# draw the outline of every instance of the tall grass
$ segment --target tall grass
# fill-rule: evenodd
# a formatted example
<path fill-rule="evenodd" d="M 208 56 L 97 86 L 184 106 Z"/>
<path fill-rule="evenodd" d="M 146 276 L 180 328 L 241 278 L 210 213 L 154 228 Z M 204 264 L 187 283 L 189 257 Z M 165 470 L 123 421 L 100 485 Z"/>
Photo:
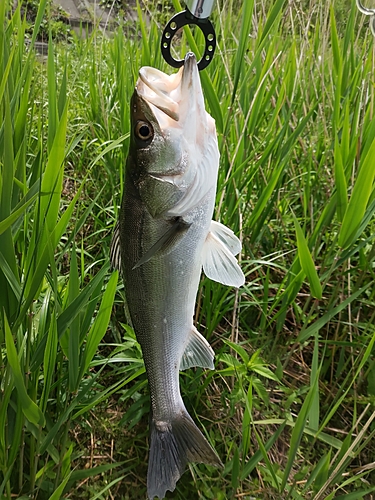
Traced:
<path fill-rule="evenodd" d="M 57 85 L 53 45 L 50 41 L 46 72 L 46 95 L 41 95 L 33 46 L 46 5 L 45 1 L 40 3 L 35 29 L 28 52 L 24 46 L 25 26 L 19 6 L 12 15 L 2 2 L 0 24 L 4 29 L 1 46 L 2 77 L 0 87 L 2 125 L 0 133 L 1 195 L 0 263 L 1 353 L 0 376 L 1 382 L 0 405 L 0 496 L 10 498 L 13 492 L 29 492 L 34 498 L 46 496 L 59 499 L 66 485 L 75 480 L 71 465 L 73 447 L 68 434 L 71 423 L 79 412 L 90 407 L 105 394 L 91 391 L 99 372 L 88 376 L 88 369 L 109 322 L 117 281 L 117 273 L 107 278 L 108 265 L 104 259 L 95 263 L 103 268 L 93 276 L 91 269 L 94 262 L 87 263 L 79 235 L 95 200 L 85 209 L 77 206 L 85 184 L 80 182 L 71 198 L 63 200 L 64 167 L 66 159 L 79 141 L 77 133 L 67 137 L 69 98 L 67 91 L 67 64 L 61 70 L 61 82 Z"/>
<path fill-rule="evenodd" d="M 218 51 L 212 63 L 201 76 L 208 109 L 216 120 L 221 157 L 215 218 L 237 231 L 243 241 L 242 264 L 248 280 L 239 292 L 202 279 L 195 320 L 217 352 L 217 371 L 190 370 L 181 376 L 184 398 L 226 464 L 223 473 L 200 465 L 191 465 L 170 498 L 278 498 L 289 499 L 372 498 L 373 482 L 375 366 L 374 361 L 374 165 L 375 149 L 373 40 L 354 4 L 336 3 L 221 0 L 212 18 L 218 33 Z M 169 72 L 158 47 L 166 12 L 157 15 L 149 3 L 140 4 L 137 27 L 125 24 L 109 39 L 96 30 L 86 41 L 75 37 L 69 45 L 49 45 L 48 61 L 41 63 L 32 48 L 46 10 L 46 0 L 41 2 L 30 46 L 24 46 L 25 23 L 19 6 L 13 13 L 7 2 L 0 3 L 0 173 L 0 498 L 145 498 L 148 403 L 146 381 L 139 347 L 124 317 L 121 286 L 108 264 L 109 244 L 122 192 L 129 131 L 129 102 L 139 67 L 148 64 Z M 203 46 L 200 34 L 186 30 L 175 49 L 182 52 Z M 142 16 L 147 7 L 150 23 Z"/>

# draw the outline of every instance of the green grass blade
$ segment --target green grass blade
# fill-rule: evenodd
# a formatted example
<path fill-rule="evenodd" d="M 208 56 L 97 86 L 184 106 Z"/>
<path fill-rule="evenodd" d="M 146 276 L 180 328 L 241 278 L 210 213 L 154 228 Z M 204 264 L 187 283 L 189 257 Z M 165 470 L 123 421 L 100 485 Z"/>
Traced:
<path fill-rule="evenodd" d="M 249 476 L 256 466 L 263 458 L 263 454 L 261 450 L 257 450 L 254 454 L 245 465 L 241 474 L 241 481 L 245 480 Z M 264 446 L 267 453 L 277 441 L 284 430 L 286 423 L 283 421 L 276 431 L 267 441 Z"/>
<path fill-rule="evenodd" d="M 142 66 L 147 66 L 151 65 L 151 57 L 148 37 L 147 34 L 147 30 L 145 22 L 141 8 L 139 2 L 139 0 L 137 0 L 137 10 L 139 23 L 141 31 L 142 41 L 142 58 L 141 62 Z"/>
<path fill-rule="evenodd" d="M 121 476 L 113 480 L 103 488 L 102 487 L 101 491 L 94 495 L 91 500 L 96 500 L 100 498 L 102 498 L 102 496 L 105 492 L 111 488 L 119 482 L 123 480 L 126 476 Z"/>
<path fill-rule="evenodd" d="M 24 214 L 25 210 L 34 202 L 37 196 L 38 195 L 34 195 L 34 196 L 27 200 L 17 209 L 12 211 L 12 213 L 6 218 L 0 222 L 0 235 L 6 231 L 20 216 Z"/>
<path fill-rule="evenodd" d="M 283 7 L 286 0 L 276 0 L 274 4 L 272 5 L 271 3 L 271 8 L 269 13 L 260 38 L 259 45 L 262 45 L 262 43 L 268 35 L 270 31 L 278 17 L 280 18 L 283 11 Z"/>
<path fill-rule="evenodd" d="M 24 317 L 38 290 L 44 278 L 44 274 L 51 259 L 50 250 L 55 247 L 57 243 L 61 238 L 67 227 L 71 219 L 74 208 L 79 198 L 84 185 L 82 184 L 73 199 L 69 204 L 65 211 L 49 236 L 45 245 L 40 252 L 40 257 L 34 272 L 25 288 L 27 294 L 15 323 L 15 328 L 17 328 Z"/>
<path fill-rule="evenodd" d="M 302 231 L 296 218 L 293 216 L 295 228 L 297 240 L 298 254 L 301 266 L 308 279 L 310 284 L 311 293 L 315 298 L 322 299 L 322 289 L 318 275 L 307 243 Z"/>
<path fill-rule="evenodd" d="M 108 271 L 108 266 L 104 266 L 86 286 L 68 307 L 62 312 L 57 321 L 58 331 L 58 336 L 61 337 L 65 331 L 69 327 L 71 323 L 77 315 L 82 311 L 85 306 L 89 301 L 93 300 L 92 293 L 98 286 L 100 290 L 105 276 Z M 97 296 L 95 294 L 94 298 Z"/>
<path fill-rule="evenodd" d="M 314 483 L 314 491 L 317 492 L 322 486 L 328 478 L 329 468 L 331 456 L 331 450 L 328 450 L 328 453 L 322 457 L 316 465 L 309 477 L 305 486 L 304 490 L 309 490 L 310 486 Z"/>
<path fill-rule="evenodd" d="M 334 496 L 335 500 L 358 500 L 365 497 L 365 495 L 369 495 L 373 492 L 375 491 L 375 486 L 371 488 L 366 490 L 359 490 L 353 493 L 343 494 L 345 495 Z"/>
<path fill-rule="evenodd" d="M 22 293 L 18 277 L 14 274 L 8 263 L 8 262 L 0 251 L 0 267 L 3 274 L 15 296 L 18 302 L 21 298 Z"/>
<path fill-rule="evenodd" d="M 284 490 L 289 477 L 290 472 L 292 468 L 296 457 L 298 452 L 298 448 L 307 422 L 308 415 L 311 409 L 311 406 L 313 402 L 315 390 L 315 385 L 316 387 L 318 379 L 317 377 L 314 383 L 311 387 L 300 410 L 295 423 L 290 440 L 290 444 L 287 463 L 285 467 L 282 481 L 281 486 L 281 491 Z"/>
<path fill-rule="evenodd" d="M 84 470 L 75 470 L 70 474 L 70 478 L 68 484 L 68 489 L 73 486 L 74 482 L 81 481 L 90 477 L 97 476 L 118 467 L 121 467 L 123 471 L 123 467 L 126 462 L 118 462 L 116 463 L 110 463 L 102 465 L 97 466 L 90 469 Z"/>
<path fill-rule="evenodd" d="M 116 271 L 112 273 L 112 274 L 103 296 L 97 317 L 88 335 L 86 346 L 80 372 L 81 377 L 86 372 L 99 344 L 103 337 L 107 329 L 111 312 L 118 279 L 118 272 Z"/>
<path fill-rule="evenodd" d="M 359 297 L 363 292 L 369 288 L 370 284 L 367 285 L 358 290 L 348 297 L 336 307 L 332 308 L 320 318 L 311 325 L 305 330 L 301 331 L 297 339 L 298 342 L 305 342 L 309 337 L 313 335 L 317 332 L 324 326 L 334 317 Z"/>
<path fill-rule="evenodd" d="M 52 40 L 52 36 L 50 32 L 49 36 L 48 49 L 47 76 L 48 74 L 48 138 L 47 142 L 48 146 L 48 151 L 51 151 L 56 134 L 57 130 L 58 122 L 57 97 L 56 86 L 55 65 L 54 58 L 54 44 Z"/>
<path fill-rule="evenodd" d="M 334 8 L 332 4 L 330 6 L 331 36 L 332 48 L 334 68 L 336 75 L 337 76 L 341 74 L 342 64 L 342 55 L 340 50 L 339 41 L 336 23 L 335 16 Z"/>
<path fill-rule="evenodd" d="M 342 224 L 339 236 L 338 244 L 343 248 L 345 248 L 352 244 L 364 216 L 369 199 L 374 189 L 373 185 L 375 176 L 374 160 L 375 156 L 375 140 L 373 140 L 368 152 L 361 165 L 359 173 L 356 181 L 353 190 Z"/>
<path fill-rule="evenodd" d="M 51 320 L 48 330 L 46 347 L 44 351 L 43 373 L 44 377 L 44 385 L 41 400 L 41 408 L 45 411 L 47 407 L 48 401 L 49 396 L 50 398 L 50 391 L 53 379 L 54 372 L 56 368 L 56 362 L 58 342 L 56 317 L 53 313 Z"/>
<path fill-rule="evenodd" d="M 61 483 L 59 485 L 54 492 L 49 498 L 49 500 L 60 500 L 66 486 L 70 478 L 71 473 L 66 477 L 65 477 Z"/>
<path fill-rule="evenodd" d="M 233 105 L 242 71 L 244 67 L 245 63 L 245 54 L 248 46 L 249 36 L 251 29 L 252 18 L 254 5 L 254 0 L 248 0 L 242 4 L 241 26 L 239 38 L 234 67 L 233 89 L 232 100 L 232 105 Z"/>
<path fill-rule="evenodd" d="M 204 92 L 205 97 L 207 100 L 210 111 L 215 121 L 218 132 L 222 133 L 224 128 L 224 123 L 221 105 L 218 99 L 216 90 L 213 86 L 212 82 L 209 75 L 205 72 L 201 72 L 200 76 L 202 85 Z"/>
<path fill-rule="evenodd" d="M 337 216 L 339 221 L 342 222 L 347 208 L 348 203 L 347 192 L 347 185 L 341 150 L 337 135 L 336 134 L 335 143 L 334 153 L 335 183 L 337 191 Z"/>
<path fill-rule="evenodd" d="M 36 41 L 41 24 L 43 20 L 44 15 L 46 6 L 47 4 L 47 0 L 41 0 L 38 4 L 38 9 L 35 21 L 31 40 L 30 47 L 29 49 L 31 53 Z"/>
<path fill-rule="evenodd" d="M 8 58 L 8 60 L 1 79 L 0 86 L 0 102 L 2 101 L 8 80 L 9 75 L 12 65 L 14 55 L 15 51 L 15 47 L 14 46 Z"/>
<path fill-rule="evenodd" d="M 308 416 L 309 427 L 313 430 L 318 431 L 319 427 L 320 415 L 320 410 L 319 385 L 319 374 L 320 372 L 318 364 L 319 362 L 319 348 L 318 335 L 316 335 L 315 338 L 313 356 L 311 370 L 310 386 L 314 386 L 313 401 Z"/>
<path fill-rule="evenodd" d="M 13 374 L 14 382 L 22 408 L 22 410 L 26 418 L 32 423 L 36 425 L 45 426 L 45 421 L 44 416 L 41 410 L 32 400 L 27 393 L 19 361 L 17 352 L 7 318 L 4 313 L 3 319 L 5 330 L 5 335 L 7 354 L 8 361 Z"/>
<path fill-rule="evenodd" d="M 41 186 L 42 194 L 40 205 L 40 212 L 44 220 L 46 228 L 50 233 L 55 229 L 60 208 L 60 201 L 61 195 L 63 174 L 64 170 L 63 163 L 65 156 L 66 135 L 68 111 L 68 106 L 66 105 L 60 121 L 57 127 L 50 153 L 43 177 Z"/>
<path fill-rule="evenodd" d="M 78 389 L 79 379 L 79 366 L 80 344 L 80 317 L 76 316 L 70 325 L 68 341 L 68 360 L 69 388 L 72 393 Z M 77 260 L 75 246 L 73 245 L 71 256 L 70 268 L 69 285 L 69 303 L 72 303 L 75 298 L 79 295 L 79 280 Z"/>

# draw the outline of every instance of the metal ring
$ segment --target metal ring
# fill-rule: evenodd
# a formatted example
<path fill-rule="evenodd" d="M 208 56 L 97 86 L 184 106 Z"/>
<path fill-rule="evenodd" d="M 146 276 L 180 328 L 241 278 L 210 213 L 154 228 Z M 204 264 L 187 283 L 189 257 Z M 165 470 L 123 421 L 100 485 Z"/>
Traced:
<path fill-rule="evenodd" d="M 186 25 L 195 25 L 199 27 L 204 34 L 205 42 L 205 50 L 201 59 L 198 63 L 198 68 L 200 71 L 207 67 L 213 57 L 216 46 L 216 35 L 212 23 L 207 19 L 198 19 L 186 10 L 174 15 L 164 29 L 161 39 L 161 51 L 164 58 L 168 64 L 175 68 L 179 68 L 184 65 L 184 60 L 175 60 L 171 54 L 171 43 L 173 38 L 179 29 Z"/>
<path fill-rule="evenodd" d="M 375 9 L 373 8 L 368 8 L 363 5 L 360 0 L 356 0 L 356 4 L 358 9 L 362 14 L 371 16 L 375 15 Z"/>
<path fill-rule="evenodd" d="M 373 36 L 375 37 L 375 15 L 372 15 L 370 19 L 370 29 L 371 31 Z"/>
<path fill-rule="evenodd" d="M 370 29 L 373 36 L 375 37 L 375 9 L 373 8 L 368 8 L 363 5 L 360 0 L 356 0 L 356 4 L 358 9 L 361 13 L 365 15 L 370 16 Z"/>

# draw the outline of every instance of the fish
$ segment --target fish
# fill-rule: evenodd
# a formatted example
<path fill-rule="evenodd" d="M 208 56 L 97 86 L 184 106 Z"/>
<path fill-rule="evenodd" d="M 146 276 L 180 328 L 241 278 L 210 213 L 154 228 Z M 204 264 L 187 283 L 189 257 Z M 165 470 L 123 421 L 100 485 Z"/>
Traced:
<path fill-rule="evenodd" d="M 137 339 L 141 347 L 148 379 L 151 404 L 150 425 L 150 443 L 147 479 L 147 492 L 149 499 L 164 498 L 167 490 L 173 491 L 188 462 L 198 462 L 220 467 L 222 463 L 216 452 L 198 428 L 186 409 L 180 393 L 179 371 L 192 367 L 214 369 L 214 352 L 209 343 L 194 326 L 194 310 L 202 270 L 208 278 L 229 286 L 238 287 L 244 285 L 245 277 L 235 257 L 241 250 L 241 243 L 233 231 L 213 219 L 219 163 L 219 154 L 215 122 L 206 110 L 195 54 L 188 53 L 180 70 L 171 76 L 153 67 L 141 67 L 130 105 L 131 123 L 129 152 L 126 164 L 123 197 L 118 221 L 113 234 L 110 255 L 113 268 L 120 270 L 125 284 L 125 304 Z"/>

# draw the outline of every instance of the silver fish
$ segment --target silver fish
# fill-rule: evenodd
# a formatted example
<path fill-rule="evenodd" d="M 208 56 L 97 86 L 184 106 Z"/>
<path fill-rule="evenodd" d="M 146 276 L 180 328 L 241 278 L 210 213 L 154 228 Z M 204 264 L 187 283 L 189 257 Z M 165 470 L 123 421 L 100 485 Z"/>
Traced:
<path fill-rule="evenodd" d="M 196 366 L 214 369 L 214 353 L 208 342 L 194 327 L 193 320 L 197 292 L 202 269 L 208 277 L 221 283 L 237 287 L 244 283 L 244 276 L 234 256 L 240 252 L 241 244 L 232 231 L 220 223 L 211 221 L 214 208 L 219 160 L 215 122 L 205 110 L 204 101 L 195 55 L 189 52 L 180 71 L 170 76 L 152 67 L 142 67 L 131 102 L 131 138 L 120 218 L 114 233 L 111 251 L 112 266 L 120 270 L 124 279 L 126 304 L 136 336 L 142 349 L 150 390 L 152 413 L 150 421 L 150 447 L 147 486 L 149 499 L 164 497 L 167 490 L 173 491 L 188 462 L 202 462 L 216 466 L 222 466 L 219 458 L 187 412 L 180 394 L 179 371 Z"/>

